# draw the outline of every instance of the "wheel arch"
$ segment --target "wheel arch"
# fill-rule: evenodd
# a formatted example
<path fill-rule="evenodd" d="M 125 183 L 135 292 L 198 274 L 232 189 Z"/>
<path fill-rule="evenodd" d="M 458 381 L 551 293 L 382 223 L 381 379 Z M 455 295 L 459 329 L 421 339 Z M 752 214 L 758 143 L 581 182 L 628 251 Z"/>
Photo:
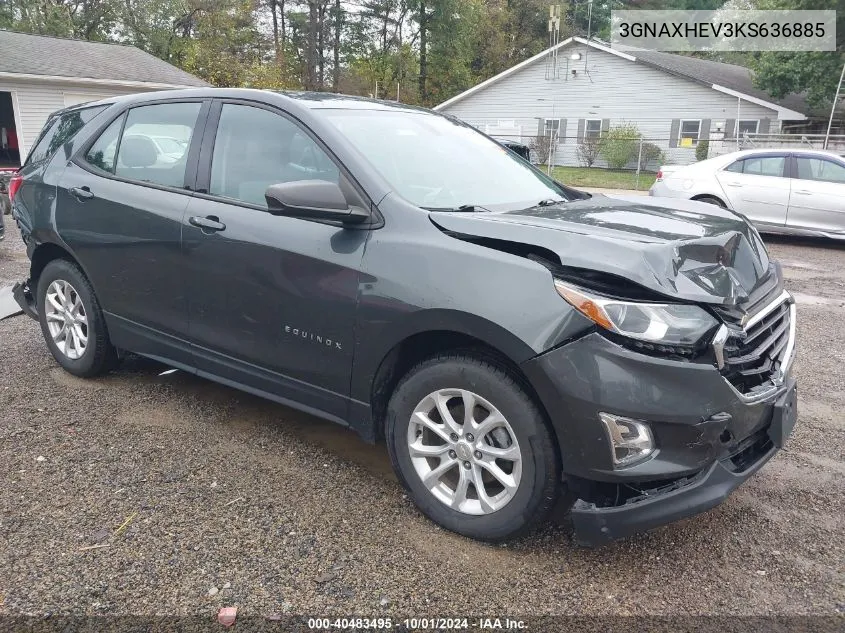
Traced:
<path fill-rule="evenodd" d="M 691 200 L 698 201 L 704 201 L 707 199 L 711 199 L 716 200 L 718 204 L 724 208 L 729 209 L 727 202 L 723 198 L 723 197 L 715 194 L 705 193 L 701 193 L 703 194 L 698 194 L 692 197 Z"/>
<path fill-rule="evenodd" d="M 396 343 L 383 355 L 374 372 L 370 384 L 369 400 L 374 439 L 379 440 L 384 439 L 384 426 L 388 402 L 399 381 L 416 365 L 430 358 L 448 352 L 461 353 L 485 360 L 502 368 L 512 376 L 536 405 L 547 422 L 551 433 L 555 434 L 554 427 L 550 423 L 548 412 L 539 396 L 520 367 L 521 357 L 518 361 L 498 346 L 478 337 L 476 334 L 456 329 L 441 328 L 424 330 L 411 333 Z"/>
<path fill-rule="evenodd" d="M 34 291 L 37 287 L 39 276 L 47 265 L 52 261 L 59 259 L 63 259 L 79 267 L 83 274 L 94 289 L 96 295 L 97 290 L 91 277 L 88 272 L 82 264 L 67 247 L 59 243 L 51 241 L 45 241 L 38 244 L 35 247 L 30 257 L 31 262 L 30 267 L 30 286 Z"/>

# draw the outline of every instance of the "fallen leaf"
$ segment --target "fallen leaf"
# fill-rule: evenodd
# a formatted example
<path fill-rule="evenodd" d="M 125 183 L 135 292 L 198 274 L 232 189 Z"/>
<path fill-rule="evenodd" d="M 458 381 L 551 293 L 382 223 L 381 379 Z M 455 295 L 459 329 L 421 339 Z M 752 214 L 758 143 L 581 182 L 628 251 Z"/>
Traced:
<path fill-rule="evenodd" d="M 236 617 L 237 613 L 237 607 L 222 607 L 218 613 L 218 622 L 222 625 L 226 627 L 232 626 L 235 622 Z"/>
<path fill-rule="evenodd" d="M 328 572 L 321 575 L 316 578 L 316 582 L 322 584 L 330 581 L 336 578 L 337 574 L 330 572 Z"/>

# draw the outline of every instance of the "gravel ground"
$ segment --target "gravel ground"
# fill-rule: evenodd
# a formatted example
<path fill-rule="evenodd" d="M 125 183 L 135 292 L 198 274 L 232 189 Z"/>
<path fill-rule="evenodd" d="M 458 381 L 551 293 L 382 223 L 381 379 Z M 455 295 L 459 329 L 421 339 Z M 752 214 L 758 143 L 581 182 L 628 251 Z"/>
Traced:
<path fill-rule="evenodd" d="M 535 536 L 506 546 L 487 546 L 440 530 L 417 512 L 392 475 L 384 446 L 368 446 L 348 431 L 278 405 L 181 373 L 159 376 L 166 367 L 133 357 L 106 378 L 84 381 L 63 373 L 50 356 L 35 322 L 21 316 L 0 322 L 0 576 L 0 614 L 164 614 L 213 616 L 222 605 L 238 605 L 239 615 L 298 614 L 424 615 L 659 614 L 845 614 L 845 420 L 845 244 L 780 239 L 769 244 L 799 301 L 797 373 L 801 384 L 800 420 L 788 447 L 721 506 L 706 514 L 593 551 L 573 546 L 565 522 L 557 521 Z M 0 246 L 0 287 L 25 277 L 28 264 L 15 229 Z"/>

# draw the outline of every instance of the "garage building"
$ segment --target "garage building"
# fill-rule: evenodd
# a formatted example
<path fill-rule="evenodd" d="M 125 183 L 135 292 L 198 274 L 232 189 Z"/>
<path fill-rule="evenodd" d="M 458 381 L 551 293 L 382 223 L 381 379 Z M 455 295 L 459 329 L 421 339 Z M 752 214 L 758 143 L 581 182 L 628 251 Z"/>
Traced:
<path fill-rule="evenodd" d="M 49 115 L 56 110 L 76 104 L 118 95 L 157 90 L 207 86 L 206 82 L 133 46 L 74 40 L 4 31 L 0 31 L 0 166 L 19 166 L 32 146 Z"/>

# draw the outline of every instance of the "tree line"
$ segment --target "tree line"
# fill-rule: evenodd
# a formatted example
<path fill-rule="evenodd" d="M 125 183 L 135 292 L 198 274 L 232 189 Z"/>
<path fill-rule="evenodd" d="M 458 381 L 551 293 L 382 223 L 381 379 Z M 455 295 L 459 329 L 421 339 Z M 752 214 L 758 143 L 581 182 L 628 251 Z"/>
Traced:
<path fill-rule="evenodd" d="M 549 45 L 548 20 L 550 3 L 561 5 L 560 39 L 589 34 L 609 39 L 610 15 L 613 8 L 642 8 L 717 9 L 725 0 L 509 0 L 1 0 L 0 5 L 0 28 L 40 34 L 134 45 L 217 86 L 321 90 L 376 97 L 432 106 L 545 49 Z M 832 69 L 842 64 L 842 55 L 805 53 L 787 54 L 738 54 L 727 60 L 757 68 L 760 85 L 776 94 L 786 91 L 807 91 L 819 105 L 832 98 Z M 829 8 L 830 0 L 741 0 L 761 8 Z"/>

